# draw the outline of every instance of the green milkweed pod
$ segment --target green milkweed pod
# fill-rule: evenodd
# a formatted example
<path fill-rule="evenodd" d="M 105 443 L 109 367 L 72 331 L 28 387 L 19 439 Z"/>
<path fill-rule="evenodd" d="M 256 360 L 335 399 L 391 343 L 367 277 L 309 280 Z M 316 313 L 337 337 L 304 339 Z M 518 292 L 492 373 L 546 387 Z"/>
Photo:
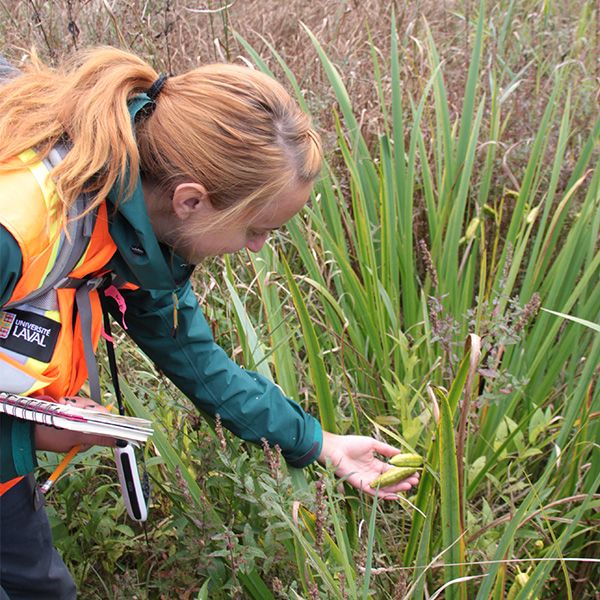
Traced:
<path fill-rule="evenodd" d="M 369 486 L 374 489 L 378 487 L 378 486 L 382 488 L 392 485 L 405 479 L 417 472 L 418 468 L 413 466 L 398 467 L 390 469 L 371 482 L 370 482 Z"/>
<path fill-rule="evenodd" d="M 390 464 L 399 467 L 417 467 L 421 466 L 423 462 L 423 458 L 419 454 L 405 453 L 397 454 L 390 458 Z"/>
<path fill-rule="evenodd" d="M 529 580 L 529 574 L 526 572 L 519 572 L 515 577 L 514 582 L 509 590 L 505 600 L 514 600 L 522 589 L 525 587 Z M 529 600 L 537 600 L 537 597 L 528 596 Z"/>
<path fill-rule="evenodd" d="M 529 579 L 529 575 L 526 573 L 520 573 L 515 577 L 515 581 L 522 589 L 528 583 Z"/>

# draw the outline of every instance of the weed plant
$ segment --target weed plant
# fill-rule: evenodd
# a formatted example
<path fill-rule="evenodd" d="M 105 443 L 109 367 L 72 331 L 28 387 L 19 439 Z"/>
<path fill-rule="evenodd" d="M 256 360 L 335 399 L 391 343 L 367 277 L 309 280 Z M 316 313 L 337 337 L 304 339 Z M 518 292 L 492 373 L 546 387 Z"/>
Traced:
<path fill-rule="evenodd" d="M 304 29 L 281 20 L 279 30 L 248 26 L 257 3 L 213 4 L 183 23 L 178 3 L 146 4 L 141 15 L 153 28 L 154 40 L 130 14 L 112 19 L 107 3 L 97 17 L 106 29 L 89 29 L 88 42 L 109 41 L 151 54 L 162 44 L 155 63 L 174 67 L 195 62 L 191 29 L 204 18 L 219 58 L 242 59 L 284 79 L 323 129 L 329 129 L 327 162 L 309 207 L 259 253 L 205 265 L 194 284 L 217 338 L 239 362 L 274 379 L 332 432 L 373 434 L 427 458 L 417 493 L 393 503 L 373 501 L 338 483 L 320 466 L 302 473 L 282 466 L 277 449 L 250 447 L 196 416 L 190 406 L 136 349 L 121 340 L 119 356 L 129 410 L 154 419 L 157 431 L 145 461 L 153 482 L 154 500 L 146 533 L 127 521 L 109 458 L 86 455 L 58 484 L 50 508 L 57 542 L 79 583 L 82 598 L 224 598 L 539 599 L 594 598 L 600 592 L 599 543 L 600 286 L 599 17 L 595 2 L 499 1 L 399 5 L 365 30 L 365 15 L 355 3 L 312 3 Z M 86 3 L 47 3 L 36 11 L 57 11 L 55 21 L 47 15 L 30 31 L 57 55 L 82 42 Z M 57 36 L 57 23 L 65 24 L 65 10 L 75 11 L 80 35 Z M 35 5 L 20 2 L 12 14 L 17 23 Z M 276 5 L 261 21 L 273 24 L 282 9 Z M 4 23 L 4 35 L 15 50 L 15 30 Z"/>

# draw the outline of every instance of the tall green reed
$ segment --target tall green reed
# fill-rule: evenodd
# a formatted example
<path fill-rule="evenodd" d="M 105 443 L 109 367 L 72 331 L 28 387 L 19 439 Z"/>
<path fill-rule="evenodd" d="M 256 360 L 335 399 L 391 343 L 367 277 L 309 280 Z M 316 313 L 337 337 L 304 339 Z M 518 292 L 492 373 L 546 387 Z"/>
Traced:
<path fill-rule="evenodd" d="M 550 540 L 545 559 L 569 552 L 569 536 L 586 536 L 582 518 L 591 507 L 599 484 L 591 461 L 598 421 L 582 426 L 598 409 L 597 365 L 599 360 L 597 334 L 538 311 L 539 305 L 595 323 L 599 320 L 600 298 L 598 237 L 600 201 L 598 147 L 600 120 L 588 127 L 574 166 L 564 167 L 567 148 L 574 143 L 573 114 L 580 102 L 568 88 L 574 77 L 569 64 L 538 66 L 538 75 L 552 90 L 533 139 L 524 141 L 523 168 L 503 169 L 508 157 L 502 137 L 509 99 L 521 75 L 510 70 L 503 50 L 511 27 L 507 16 L 498 35 L 490 28 L 482 6 L 476 23 L 461 112 L 453 116 L 444 79 L 444 65 L 429 34 L 430 75 L 417 99 L 403 93 L 397 31 L 393 26 L 390 63 L 391 107 L 387 103 L 384 75 L 376 52 L 371 52 L 384 121 L 377 145 L 369 149 L 338 70 L 312 33 L 307 30 L 335 96 L 337 142 L 342 169 L 327 164 L 303 223 L 294 220 L 280 249 L 290 266 L 282 268 L 273 247 L 266 247 L 255 261 L 270 265 L 280 276 L 275 305 L 260 283 L 258 293 L 266 308 L 267 329 L 275 354 L 283 339 L 296 338 L 296 344 L 286 344 L 286 363 L 302 386 L 301 363 L 311 365 L 305 383 L 312 390 L 323 425 L 338 430 L 336 420 L 368 433 L 372 424 L 399 426 L 395 436 L 406 445 L 402 432 L 419 425 L 410 443 L 431 456 L 435 426 L 424 384 L 448 385 L 461 379 L 458 345 L 470 331 L 483 337 L 481 368 L 474 374 L 472 403 L 464 396 L 452 412 L 442 399 L 445 447 L 454 446 L 463 422 L 457 467 L 436 463 L 444 479 L 423 477 L 415 502 L 410 535 L 404 539 L 403 564 L 416 566 L 414 598 L 424 597 L 423 583 L 440 584 L 439 577 L 418 578 L 432 558 L 447 550 L 463 568 L 450 567 L 445 582 L 468 573 L 482 573 L 477 598 L 501 597 L 507 572 L 502 562 L 507 556 L 524 557 L 519 528 L 541 513 L 545 518 L 526 533 Z M 469 562 L 484 551 L 476 538 L 469 547 L 464 541 L 481 518 L 478 507 L 492 486 L 491 511 L 497 517 L 515 511 L 509 525 L 503 520 L 493 529 L 497 547 L 488 557 L 496 563 L 483 569 Z M 541 593 L 555 564 L 554 558 L 534 565 L 528 584 L 518 597 Z M 569 527 L 548 518 L 564 498 L 582 495 L 588 499 L 569 511 Z M 528 434 L 547 408 L 555 418 L 545 425 L 547 442 Z M 450 529 L 449 504 L 465 511 L 463 524 Z M 415 237 L 414 214 L 425 211 L 421 250 Z M 268 70 L 265 60 L 240 40 L 259 67 Z M 516 499 L 502 494 L 502 486 L 519 488 Z M 456 582 L 456 591 L 463 595 L 475 583 Z M 301 91 L 292 74 L 283 68 L 297 94 Z M 467 546 L 458 558 L 453 549 L 457 541 Z M 570 594 L 570 585 L 563 562 L 563 587 Z M 523 451 L 527 457 L 522 463 L 509 460 Z M 275 62 L 285 67 L 283 59 L 270 47 Z M 291 291 L 296 317 L 283 281 Z M 285 377 L 278 359 L 278 377 Z"/>

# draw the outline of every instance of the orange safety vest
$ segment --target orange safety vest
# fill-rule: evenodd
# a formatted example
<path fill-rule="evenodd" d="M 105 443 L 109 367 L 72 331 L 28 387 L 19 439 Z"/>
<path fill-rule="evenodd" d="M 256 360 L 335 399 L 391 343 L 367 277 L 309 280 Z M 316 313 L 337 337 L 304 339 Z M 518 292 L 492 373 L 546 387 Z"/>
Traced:
<path fill-rule="evenodd" d="M 22 274 L 8 303 L 0 309 L 0 391 L 26 395 L 45 395 L 55 398 L 77 394 L 88 375 L 84 352 L 80 318 L 74 309 L 76 290 L 52 286 L 43 296 L 27 300 L 32 293 L 41 288 L 51 275 L 52 269 L 61 253 L 62 245 L 72 242 L 65 233 L 60 200 L 49 174 L 51 166 L 47 161 L 24 164 L 36 156 L 31 149 L 14 158 L 15 170 L 0 172 L 0 224 L 10 232 L 19 245 L 22 255 Z M 89 240 L 83 248 L 75 267 L 68 273 L 68 278 L 85 279 L 100 273 L 116 251 L 116 246 L 109 233 L 106 205 L 100 204 Z M 92 317 L 91 336 L 95 351 L 102 329 L 102 313 L 98 292 L 93 290 L 90 295 Z M 0 486 L 0 494 L 18 482 L 18 478 Z"/>

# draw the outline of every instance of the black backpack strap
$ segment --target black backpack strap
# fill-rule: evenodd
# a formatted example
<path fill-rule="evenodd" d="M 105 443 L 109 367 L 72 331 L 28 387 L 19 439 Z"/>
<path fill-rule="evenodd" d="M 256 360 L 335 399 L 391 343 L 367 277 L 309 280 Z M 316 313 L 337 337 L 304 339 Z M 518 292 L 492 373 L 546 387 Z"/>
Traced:
<path fill-rule="evenodd" d="M 110 320 L 110 316 L 106 306 L 107 298 L 101 292 L 100 296 L 100 300 L 102 308 L 104 329 L 106 336 L 106 344 L 109 366 L 119 412 L 120 416 L 125 414 L 123 401 L 119 382 L 118 371 L 114 346 L 114 342 L 112 336 Z"/>

